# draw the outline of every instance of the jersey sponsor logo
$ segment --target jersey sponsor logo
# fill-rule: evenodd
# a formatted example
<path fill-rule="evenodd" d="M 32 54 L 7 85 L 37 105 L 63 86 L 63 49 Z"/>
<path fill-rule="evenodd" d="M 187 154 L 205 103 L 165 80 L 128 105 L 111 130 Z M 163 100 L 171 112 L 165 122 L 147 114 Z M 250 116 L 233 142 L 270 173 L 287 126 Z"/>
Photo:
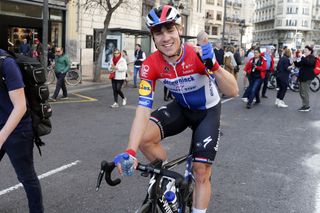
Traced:
<path fill-rule="evenodd" d="M 145 97 L 152 98 L 152 81 L 148 80 L 141 80 L 139 87 L 139 95 Z"/>
<path fill-rule="evenodd" d="M 152 108 L 153 100 L 142 97 L 139 97 L 139 101 L 138 105 L 146 107 L 151 109 Z"/>
<path fill-rule="evenodd" d="M 166 78 L 163 82 L 165 85 L 176 86 L 176 85 L 190 82 L 195 81 L 195 78 L 193 76 L 189 76 L 187 77 L 181 77 L 178 79 L 171 81 L 170 81 L 167 79 Z"/>
<path fill-rule="evenodd" d="M 206 70 L 209 75 L 213 75 L 214 73 L 212 70 L 208 69 L 206 69 Z"/>
<path fill-rule="evenodd" d="M 212 141 L 212 137 L 210 136 L 206 138 L 203 140 L 203 146 L 205 149 L 207 145 Z"/>
<path fill-rule="evenodd" d="M 141 68 L 141 77 L 147 78 L 150 68 L 148 65 L 143 64 Z"/>
<path fill-rule="evenodd" d="M 164 67 L 164 72 L 168 73 L 170 71 L 169 67 L 165 66 L 167 67 Z"/>

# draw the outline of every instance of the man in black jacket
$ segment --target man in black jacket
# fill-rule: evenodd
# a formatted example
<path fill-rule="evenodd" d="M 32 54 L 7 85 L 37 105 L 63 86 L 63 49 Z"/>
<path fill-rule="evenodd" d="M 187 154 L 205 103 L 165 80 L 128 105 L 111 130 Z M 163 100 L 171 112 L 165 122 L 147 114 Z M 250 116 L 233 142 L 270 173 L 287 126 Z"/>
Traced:
<path fill-rule="evenodd" d="M 309 88 L 312 80 L 314 79 L 315 75 L 313 71 L 315 64 L 316 60 L 314 55 L 313 54 L 313 50 L 310 46 L 306 45 L 304 49 L 304 55 L 300 58 L 302 59 L 298 58 L 294 63 L 295 65 L 300 68 L 299 72 L 300 90 L 300 96 L 302 100 L 302 107 L 298 109 L 298 110 L 302 112 L 306 112 L 310 111 L 309 98 Z"/>
<path fill-rule="evenodd" d="M 214 51 L 216 58 L 217 62 L 221 65 L 224 65 L 224 51 L 221 47 L 221 43 L 216 43 L 215 46 Z"/>

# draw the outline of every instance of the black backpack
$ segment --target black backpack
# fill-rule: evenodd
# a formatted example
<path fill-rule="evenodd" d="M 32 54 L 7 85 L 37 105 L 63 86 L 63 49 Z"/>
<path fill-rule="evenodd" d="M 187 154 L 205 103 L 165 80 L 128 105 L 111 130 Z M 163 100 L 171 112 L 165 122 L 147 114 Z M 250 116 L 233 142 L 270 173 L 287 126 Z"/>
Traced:
<path fill-rule="evenodd" d="M 47 135 L 52 131 L 52 126 L 49 118 L 50 118 L 52 114 L 52 110 L 50 105 L 48 102 L 49 94 L 49 90 L 47 85 L 45 85 L 46 79 L 46 72 L 43 66 L 37 59 L 21 55 L 9 53 L 0 54 L 0 87 L 6 88 L 5 79 L 3 75 L 3 61 L 9 57 L 14 59 L 19 67 L 22 74 L 25 87 L 25 92 L 27 103 L 28 109 L 26 115 L 30 114 L 32 119 L 32 123 L 34 135 L 34 141 L 41 155 L 40 147 L 46 144 L 39 138 L 42 136 Z"/>

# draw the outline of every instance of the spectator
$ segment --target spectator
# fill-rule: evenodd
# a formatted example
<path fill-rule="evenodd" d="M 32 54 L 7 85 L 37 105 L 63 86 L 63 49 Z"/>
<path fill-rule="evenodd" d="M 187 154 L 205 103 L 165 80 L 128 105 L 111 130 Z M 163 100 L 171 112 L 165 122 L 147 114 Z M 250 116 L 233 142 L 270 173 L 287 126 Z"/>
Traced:
<path fill-rule="evenodd" d="M 25 38 L 24 37 L 23 42 L 24 43 L 20 44 L 19 49 L 19 53 L 25 55 L 25 56 L 29 56 L 31 51 L 30 45 L 27 43 L 27 39 Z"/>
<path fill-rule="evenodd" d="M 269 98 L 266 95 L 267 88 L 268 82 L 270 75 L 270 73 L 274 72 L 274 58 L 271 52 L 271 48 L 267 47 L 266 50 L 266 51 L 262 56 L 266 59 L 267 63 L 267 67 L 265 79 L 264 77 L 263 81 L 262 96 L 262 98 Z M 291 53 L 290 54 L 291 56 Z"/>
<path fill-rule="evenodd" d="M 254 97 L 256 98 L 256 104 L 260 104 L 259 90 L 261 86 L 262 80 L 264 79 L 266 70 L 266 60 L 260 55 L 260 51 L 259 49 L 255 49 L 254 53 L 254 57 L 245 65 L 244 71 L 247 73 L 249 81 L 249 86 L 246 90 L 243 96 L 243 100 L 247 98 L 247 109 L 250 109 L 253 101 Z"/>
<path fill-rule="evenodd" d="M 237 79 L 236 75 L 235 74 L 234 69 L 237 65 L 237 64 L 234 58 L 234 48 L 232 46 L 228 46 L 226 49 L 226 51 L 224 55 L 224 60 L 223 62 L 225 66 L 224 68 L 229 72 Z"/>
<path fill-rule="evenodd" d="M 109 70 L 111 70 L 111 72 L 115 72 L 115 77 L 111 79 L 112 83 L 113 93 L 114 99 L 114 103 L 109 107 L 115 108 L 119 107 L 118 100 L 118 94 L 123 99 L 122 103 L 123 107 L 127 102 L 127 98 L 125 98 L 123 93 L 121 90 L 122 86 L 124 82 L 127 70 L 127 64 L 126 60 L 122 57 L 119 49 L 115 48 L 113 54 Z"/>
<path fill-rule="evenodd" d="M 137 76 L 140 71 L 141 67 L 141 66 L 143 62 L 146 58 L 146 56 L 144 52 L 142 51 L 141 46 L 140 44 L 136 44 L 136 48 L 134 53 L 135 57 L 134 68 L 134 78 L 133 76 L 134 84 L 134 88 L 138 87 L 137 86 Z"/>
<path fill-rule="evenodd" d="M 253 46 L 249 49 L 248 49 L 245 55 L 244 64 L 247 64 L 250 60 L 251 59 L 255 56 L 254 55 L 255 46 Z M 243 80 L 243 86 L 244 90 L 246 90 L 248 83 L 248 76 L 246 75 L 244 75 Z"/>
<path fill-rule="evenodd" d="M 315 75 L 313 71 L 315 64 L 316 60 L 314 55 L 313 54 L 313 50 L 310 46 L 306 45 L 304 49 L 304 53 L 302 57 L 297 59 L 294 63 L 296 66 L 300 68 L 299 71 L 300 92 L 300 96 L 302 100 L 302 107 L 298 109 L 298 111 L 305 112 L 306 112 L 310 111 L 309 96 L 308 91 L 309 93 L 309 88 L 312 80 L 314 79 Z"/>
<path fill-rule="evenodd" d="M 125 86 L 127 86 L 128 82 L 128 77 L 130 72 L 129 67 L 130 60 L 126 50 L 123 50 L 122 53 L 122 57 L 126 60 L 127 66 L 128 70 L 127 68 L 125 82 Z"/>
<path fill-rule="evenodd" d="M 216 43 L 215 46 L 214 51 L 216 58 L 217 62 L 221 65 L 224 65 L 224 51 L 221 47 L 221 43 Z"/>
<path fill-rule="evenodd" d="M 67 100 L 68 98 L 67 87 L 66 89 L 65 79 L 66 73 L 69 71 L 70 67 L 70 62 L 68 56 L 64 54 L 63 49 L 64 48 L 58 47 L 55 50 L 55 55 L 56 53 L 55 60 L 55 74 L 57 79 L 56 86 L 53 96 L 49 99 L 52 101 L 56 101 L 57 98 L 60 91 L 60 89 L 62 89 L 63 95 L 61 98 L 61 100 Z"/>
<path fill-rule="evenodd" d="M 285 96 L 287 90 L 288 84 L 289 76 L 293 67 L 292 65 L 291 67 L 290 57 L 291 59 L 291 53 L 290 49 L 286 49 L 278 64 L 279 64 L 277 68 L 278 71 L 277 76 L 277 82 L 279 89 L 277 92 L 277 97 L 275 103 L 276 106 L 284 108 L 288 107 L 283 100 Z"/>
<path fill-rule="evenodd" d="M 241 59 L 240 53 L 240 49 L 237 47 L 236 46 L 234 53 L 234 58 L 237 65 L 234 67 L 234 72 L 236 80 L 237 78 L 238 72 L 240 71 Z"/>
<path fill-rule="evenodd" d="M 36 174 L 34 167 L 33 152 L 33 148 L 34 144 L 33 139 L 33 134 L 32 123 L 30 113 L 26 113 L 27 109 L 26 98 L 25 100 L 24 84 L 21 73 L 15 61 L 11 58 L 4 58 L 2 66 L 2 73 L 6 80 L 0 82 L 0 152 L 0 162 L 5 154 L 7 154 L 16 173 L 18 179 L 22 184 L 27 196 L 30 213 L 43 213 L 44 209 L 43 208 L 41 186 Z M 0 49 L 0 54 L 4 54 L 6 52 Z"/>

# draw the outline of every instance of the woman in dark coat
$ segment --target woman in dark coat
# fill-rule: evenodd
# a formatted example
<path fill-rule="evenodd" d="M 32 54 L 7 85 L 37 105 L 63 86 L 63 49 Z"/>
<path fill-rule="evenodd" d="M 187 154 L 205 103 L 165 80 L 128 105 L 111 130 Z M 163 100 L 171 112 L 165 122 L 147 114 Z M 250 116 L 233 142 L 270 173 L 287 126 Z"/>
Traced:
<path fill-rule="evenodd" d="M 288 107 L 283 100 L 285 96 L 287 90 L 288 84 L 289 76 L 293 67 L 290 62 L 291 52 L 291 50 L 290 49 L 286 49 L 278 64 L 277 71 L 278 69 L 277 78 L 277 84 L 279 88 L 278 92 L 277 93 L 277 97 L 275 103 L 276 106 L 281 107 L 283 108 Z"/>

